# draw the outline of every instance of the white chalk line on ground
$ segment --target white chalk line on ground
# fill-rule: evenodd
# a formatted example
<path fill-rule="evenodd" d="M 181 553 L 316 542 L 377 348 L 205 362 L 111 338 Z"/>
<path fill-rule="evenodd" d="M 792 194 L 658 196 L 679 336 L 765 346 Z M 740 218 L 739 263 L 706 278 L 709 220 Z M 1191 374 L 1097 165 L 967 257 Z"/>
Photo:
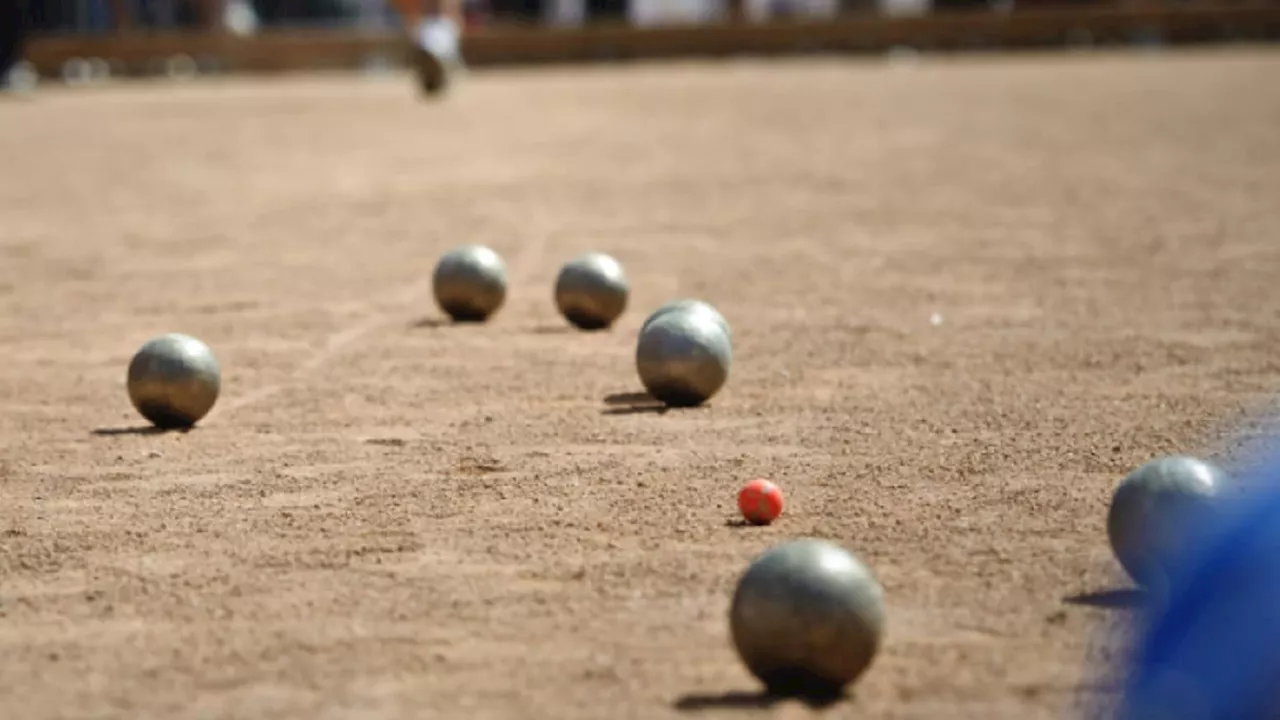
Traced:
<path fill-rule="evenodd" d="M 430 291 L 430 284 L 417 280 L 396 290 L 382 300 L 370 305 L 393 304 L 393 308 L 366 318 L 328 336 L 323 346 L 308 357 L 291 372 L 287 380 L 266 385 L 228 402 L 210 416 L 209 421 L 214 421 L 270 399 L 316 370 L 351 346 L 358 340 L 391 323 L 406 307 L 417 301 Z M 534 239 L 524 246 L 510 267 L 508 285 L 523 285 L 545 253 L 546 239 L 544 234 L 536 234 Z"/>
<path fill-rule="evenodd" d="M 328 336 L 322 347 L 314 352 L 294 369 L 286 381 L 268 384 L 239 397 L 223 406 L 216 417 L 224 417 L 273 397 L 318 368 L 358 340 L 387 323 L 406 306 L 418 299 L 424 292 L 422 281 L 417 280 L 390 293 L 388 301 L 396 305 L 395 309 L 371 316 Z M 382 305 L 380 300 L 370 305 Z"/>

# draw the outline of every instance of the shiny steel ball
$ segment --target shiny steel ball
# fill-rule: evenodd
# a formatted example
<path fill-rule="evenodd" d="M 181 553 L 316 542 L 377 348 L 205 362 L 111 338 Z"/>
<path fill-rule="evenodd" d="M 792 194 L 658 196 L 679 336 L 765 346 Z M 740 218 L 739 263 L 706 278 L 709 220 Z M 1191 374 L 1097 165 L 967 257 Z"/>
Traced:
<path fill-rule="evenodd" d="M 883 590 L 873 574 L 857 557 L 834 543 L 816 539 L 799 539 L 776 546 L 755 560 L 739 581 L 730 608 L 730 624 L 733 643 L 744 664 L 773 693 L 781 695 L 837 695 L 864 673 L 873 661 L 881 645 L 885 621 Z"/>
<path fill-rule="evenodd" d="M 641 332 L 655 320 L 670 312 L 679 310 L 705 313 L 712 317 L 721 327 L 727 336 L 732 340 L 732 334 L 730 326 L 724 316 L 711 304 L 702 300 L 689 298 L 684 298 L 670 301 L 661 306 L 647 317 L 641 328 Z"/>
<path fill-rule="evenodd" d="M 626 308 L 629 294 L 629 285 L 621 264 L 611 256 L 601 253 L 587 253 L 571 260 L 562 267 L 556 279 L 554 297 L 558 310 L 572 324 L 582 330 L 599 330 L 611 326 Z"/>
<path fill-rule="evenodd" d="M 150 339 L 135 353 L 128 367 L 127 388 L 132 403 L 139 413 L 159 428 L 170 429 L 191 427 L 208 413 L 214 405 L 220 392 L 221 376 L 220 366 L 209 347 L 200 340 L 184 334 L 172 333 Z"/>
<path fill-rule="evenodd" d="M 433 291 L 438 306 L 456 322 L 483 322 L 499 309 L 505 300 L 507 288 L 507 271 L 504 261 L 493 249 L 480 245 L 467 245 L 454 249 L 443 255 L 436 266 L 433 277 Z"/>
<path fill-rule="evenodd" d="M 669 406 L 688 407 L 700 405 L 719 392 L 727 380 L 732 357 L 731 341 L 720 325 L 707 313 L 674 310 L 653 321 L 639 335 L 636 353 L 637 370 L 644 387 L 653 397 Z"/>
<path fill-rule="evenodd" d="M 1170 456 L 1153 460 L 1141 466 L 1124 479 L 1113 494 L 1107 520 L 1107 531 L 1113 551 L 1126 572 L 1138 583 L 1150 589 L 1165 589 L 1170 569 L 1178 560 L 1197 525 L 1206 520 L 1211 504 L 1223 485 L 1225 475 L 1219 468 L 1202 460 L 1185 456 Z"/>

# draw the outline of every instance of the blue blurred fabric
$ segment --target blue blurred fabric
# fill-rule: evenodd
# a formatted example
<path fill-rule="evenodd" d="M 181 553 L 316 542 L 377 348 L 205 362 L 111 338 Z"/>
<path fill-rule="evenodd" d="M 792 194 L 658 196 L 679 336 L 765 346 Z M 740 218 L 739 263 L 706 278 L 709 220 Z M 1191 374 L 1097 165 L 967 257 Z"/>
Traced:
<path fill-rule="evenodd" d="M 1255 720 L 1280 718 L 1280 453 L 1270 447 L 1248 467 L 1230 471 L 1237 493 L 1224 501 L 1216 518 L 1197 531 L 1191 550 L 1175 564 L 1169 595 L 1154 599 L 1154 607 L 1139 616 L 1131 663 L 1127 669 L 1118 716 L 1120 720 Z"/>

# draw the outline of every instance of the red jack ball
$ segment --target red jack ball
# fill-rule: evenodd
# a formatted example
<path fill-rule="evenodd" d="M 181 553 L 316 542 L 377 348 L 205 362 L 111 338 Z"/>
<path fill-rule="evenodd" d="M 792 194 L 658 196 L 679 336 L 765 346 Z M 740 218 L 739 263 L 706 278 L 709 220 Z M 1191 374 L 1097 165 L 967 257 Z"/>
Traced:
<path fill-rule="evenodd" d="M 738 506 L 744 518 L 753 524 L 762 525 L 767 525 L 777 518 L 782 512 L 784 507 L 784 499 L 781 490 L 772 482 L 762 479 L 756 479 L 744 486 L 738 496 Z"/>

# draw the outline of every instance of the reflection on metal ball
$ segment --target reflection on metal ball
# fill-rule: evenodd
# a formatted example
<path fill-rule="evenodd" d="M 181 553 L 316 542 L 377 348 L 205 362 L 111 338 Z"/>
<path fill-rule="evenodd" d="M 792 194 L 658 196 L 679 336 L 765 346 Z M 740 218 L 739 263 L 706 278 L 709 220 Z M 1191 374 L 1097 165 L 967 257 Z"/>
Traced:
<path fill-rule="evenodd" d="M 505 300 L 507 287 L 507 273 L 505 263 L 493 249 L 479 245 L 466 245 L 447 252 L 439 261 L 434 271 L 433 288 L 435 299 L 440 308 L 454 320 L 460 322 L 483 322 L 499 309 Z"/>
<path fill-rule="evenodd" d="M 1115 555 L 1128 574 L 1138 583 L 1150 589 L 1164 590 L 1171 564 L 1177 561 L 1198 524 L 1208 519 L 1206 513 L 1225 480 L 1220 468 L 1202 460 L 1185 456 L 1170 456 L 1153 460 L 1138 468 L 1123 480 L 1113 495 L 1107 521 L 1108 536 Z"/>
<path fill-rule="evenodd" d="M 611 326 L 626 308 L 629 294 L 628 282 L 621 264 L 611 256 L 601 253 L 587 253 L 571 260 L 563 266 L 556 279 L 554 297 L 558 310 L 572 324 L 582 330 L 599 330 Z"/>
<path fill-rule="evenodd" d="M 653 397 L 670 406 L 685 407 L 700 405 L 716 394 L 727 381 L 732 357 L 731 341 L 719 324 L 706 312 L 672 311 L 653 321 L 640 333 L 636 353 L 637 370 L 644 387 Z"/>
<path fill-rule="evenodd" d="M 706 313 L 713 317 L 728 337 L 732 340 L 732 334 L 731 329 L 726 319 L 714 306 L 707 302 L 699 299 L 685 298 L 670 301 L 661 306 L 648 316 L 641 328 L 641 332 L 658 318 L 672 311 L 689 311 Z"/>
<path fill-rule="evenodd" d="M 825 540 L 801 539 L 779 544 L 755 560 L 738 582 L 730 610 L 731 633 L 737 653 L 750 671 L 777 695 L 838 695 L 870 666 L 881 645 L 885 616 L 882 587 L 862 561 L 841 547 Z"/>
<path fill-rule="evenodd" d="M 131 401 L 138 412 L 158 427 L 166 429 L 190 427 L 204 417 L 214 405 L 220 392 L 221 378 L 220 366 L 209 347 L 199 340 L 185 334 L 171 333 L 154 338 L 145 343 L 133 357 L 128 368 L 127 387 Z"/>

